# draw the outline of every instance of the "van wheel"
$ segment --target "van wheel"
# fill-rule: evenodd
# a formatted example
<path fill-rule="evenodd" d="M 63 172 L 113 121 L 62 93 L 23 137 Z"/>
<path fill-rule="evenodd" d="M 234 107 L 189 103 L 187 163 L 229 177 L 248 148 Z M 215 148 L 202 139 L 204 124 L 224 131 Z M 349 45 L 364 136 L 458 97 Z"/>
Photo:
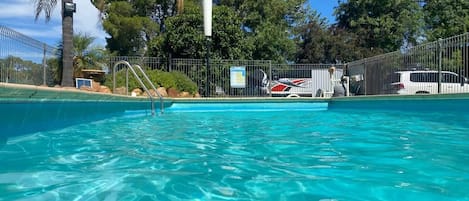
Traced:
<path fill-rule="evenodd" d="M 416 94 L 431 94 L 427 91 L 417 91 Z"/>
<path fill-rule="evenodd" d="M 286 97 L 288 98 L 297 97 L 301 97 L 299 95 L 295 94 L 291 94 Z"/>

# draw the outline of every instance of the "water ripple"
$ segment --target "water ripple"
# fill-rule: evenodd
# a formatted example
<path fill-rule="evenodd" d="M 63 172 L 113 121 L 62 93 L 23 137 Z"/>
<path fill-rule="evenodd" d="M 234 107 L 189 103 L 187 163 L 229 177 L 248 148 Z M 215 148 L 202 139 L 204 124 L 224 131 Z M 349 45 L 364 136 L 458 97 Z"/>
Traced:
<path fill-rule="evenodd" d="M 169 113 L 155 118 L 147 116 L 139 117 L 113 118 L 88 124 L 81 124 L 63 129 L 9 139 L 0 152 L 0 189 L 3 199 L 12 200 L 30 199 L 39 200 L 324 200 L 388 200 L 397 197 L 408 200 L 467 200 L 466 195 L 469 178 L 469 170 L 466 164 L 469 159 L 467 124 L 447 124 L 439 116 L 437 121 L 418 114 L 404 115 L 397 113 L 371 114 L 367 113 L 305 112 L 288 112 L 276 113 Z"/>

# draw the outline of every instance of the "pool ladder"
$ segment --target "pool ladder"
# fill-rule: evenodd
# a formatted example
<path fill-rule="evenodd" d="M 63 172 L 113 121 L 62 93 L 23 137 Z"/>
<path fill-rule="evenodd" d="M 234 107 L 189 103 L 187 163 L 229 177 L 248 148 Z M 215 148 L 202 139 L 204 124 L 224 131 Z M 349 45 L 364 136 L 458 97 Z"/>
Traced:
<path fill-rule="evenodd" d="M 148 77 L 142 68 L 138 65 L 133 65 L 133 66 L 128 62 L 123 60 L 114 64 L 113 69 L 113 91 L 115 91 L 116 81 L 116 67 L 122 64 L 123 64 L 130 70 L 144 90 L 148 95 L 151 102 L 151 111 L 152 115 L 155 115 L 155 101 L 153 96 L 143 81 L 138 75 L 135 69 L 138 69 L 147 83 L 150 84 L 150 85 L 157 95 L 159 99 L 160 103 L 160 110 L 162 114 L 164 111 L 164 103 L 163 96 L 159 93 L 154 85 Z M 126 83 L 128 89 L 128 74 L 126 74 Z"/>

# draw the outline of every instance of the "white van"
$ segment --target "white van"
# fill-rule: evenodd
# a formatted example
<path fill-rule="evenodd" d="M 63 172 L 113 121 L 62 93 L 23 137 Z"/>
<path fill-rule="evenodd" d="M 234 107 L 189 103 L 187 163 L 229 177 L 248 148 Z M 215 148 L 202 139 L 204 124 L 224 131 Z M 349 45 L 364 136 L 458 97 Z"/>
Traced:
<path fill-rule="evenodd" d="M 438 94 L 438 71 L 396 71 L 391 76 L 391 82 L 390 87 L 391 93 L 404 94 Z M 453 72 L 447 71 L 441 71 L 442 76 L 441 79 L 441 93 L 469 93 L 469 84 L 468 79 Z"/>

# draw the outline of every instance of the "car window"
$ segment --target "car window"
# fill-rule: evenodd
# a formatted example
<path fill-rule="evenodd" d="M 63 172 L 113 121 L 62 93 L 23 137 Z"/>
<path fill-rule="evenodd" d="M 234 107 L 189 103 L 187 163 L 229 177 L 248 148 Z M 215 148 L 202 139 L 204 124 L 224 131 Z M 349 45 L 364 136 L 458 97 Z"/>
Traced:
<path fill-rule="evenodd" d="M 415 82 L 438 82 L 438 73 L 426 72 L 423 72 L 419 73 L 411 73 L 410 76 L 410 81 Z"/>
<path fill-rule="evenodd" d="M 442 76 L 443 76 L 442 78 L 442 82 L 445 83 L 460 83 L 460 81 L 459 76 L 454 74 L 448 73 L 443 73 Z"/>
<path fill-rule="evenodd" d="M 410 76 L 410 81 L 415 82 L 422 82 L 423 79 L 424 81 L 424 77 L 423 73 L 411 73 Z"/>

